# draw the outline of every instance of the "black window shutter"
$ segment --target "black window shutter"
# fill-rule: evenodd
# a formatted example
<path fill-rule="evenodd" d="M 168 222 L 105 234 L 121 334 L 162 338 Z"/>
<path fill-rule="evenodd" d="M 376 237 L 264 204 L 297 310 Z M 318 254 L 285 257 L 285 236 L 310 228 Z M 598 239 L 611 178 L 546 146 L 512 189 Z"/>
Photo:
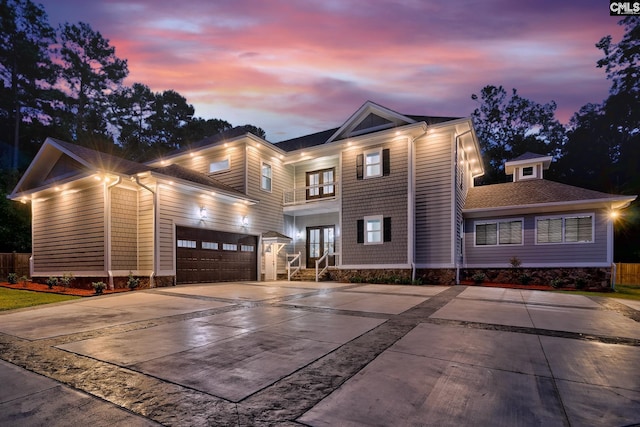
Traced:
<path fill-rule="evenodd" d="M 391 240 L 391 217 L 384 217 L 383 220 L 383 241 L 386 242 L 390 242 Z"/>
<path fill-rule="evenodd" d="M 388 149 L 383 149 L 382 154 L 382 162 L 383 176 L 388 176 L 390 173 L 390 150 Z"/>
<path fill-rule="evenodd" d="M 359 154 L 356 158 L 356 173 L 358 181 L 363 179 L 363 170 L 364 158 L 363 154 Z"/>
<path fill-rule="evenodd" d="M 357 243 L 364 243 L 364 221 L 362 218 L 361 220 L 357 220 Z"/>

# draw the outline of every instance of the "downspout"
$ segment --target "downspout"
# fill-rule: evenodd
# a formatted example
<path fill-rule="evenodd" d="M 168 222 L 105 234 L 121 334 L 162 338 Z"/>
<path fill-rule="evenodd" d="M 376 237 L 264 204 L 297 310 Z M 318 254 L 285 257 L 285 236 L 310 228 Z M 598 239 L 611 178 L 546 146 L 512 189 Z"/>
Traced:
<path fill-rule="evenodd" d="M 455 277 L 455 284 L 460 285 L 460 258 L 458 249 L 458 245 L 461 244 L 461 236 L 458 236 L 460 229 L 457 222 L 458 216 L 458 205 L 457 207 L 458 199 L 457 200 L 458 192 L 458 154 L 458 149 L 460 138 L 465 135 L 473 131 L 470 129 L 460 134 L 456 135 L 455 140 L 454 176 L 454 201 L 453 199 L 454 207 L 454 220 L 455 224 L 454 229 L 454 242 L 455 246 L 454 255 L 454 261 L 456 274 Z"/>
<path fill-rule="evenodd" d="M 121 178 L 119 175 L 114 183 L 110 184 L 106 186 L 107 192 L 108 201 L 107 212 L 108 217 L 107 220 L 107 234 L 106 238 L 107 242 L 107 255 L 106 253 L 107 262 L 106 266 L 108 278 L 108 285 L 109 289 L 113 290 L 114 286 L 112 264 L 112 240 L 111 217 L 111 212 L 112 208 L 111 203 L 111 189 L 121 183 Z"/>
<path fill-rule="evenodd" d="M 427 135 L 428 129 L 421 134 L 412 139 L 409 138 L 409 143 L 408 152 L 409 160 L 408 164 L 410 169 L 408 173 L 409 186 L 408 197 L 408 208 L 409 212 L 408 217 L 408 222 L 410 229 L 408 234 L 411 239 L 411 248 L 409 249 L 411 254 L 409 258 L 411 266 L 411 279 L 412 283 L 415 283 L 416 277 L 416 265 L 415 260 L 416 256 L 415 243 L 416 239 L 415 230 L 415 151 L 414 147 L 417 140 Z"/>
<path fill-rule="evenodd" d="M 150 283 L 151 288 L 155 287 L 154 284 L 154 280 L 156 273 L 158 270 L 157 262 L 158 264 L 158 254 L 156 253 L 157 231 L 157 193 L 147 186 L 141 183 L 137 175 L 130 178 L 135 181 L 138 186 L 145 189 L 151 193 L 153 197 L 153 267 L 149 277 Z"/>

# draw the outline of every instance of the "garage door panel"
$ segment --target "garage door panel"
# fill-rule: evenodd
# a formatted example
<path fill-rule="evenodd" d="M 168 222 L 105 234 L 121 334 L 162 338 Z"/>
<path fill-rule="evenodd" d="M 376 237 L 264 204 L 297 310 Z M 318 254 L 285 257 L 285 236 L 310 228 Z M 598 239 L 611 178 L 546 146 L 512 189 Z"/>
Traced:
<path fill-rule="evenodd" d="M 207 230 L 182 227 L 176 227 L 176 234 L 177 241 L 176 256 L 177 283 L 195 283 L 229 281 L 250 280 L 257 280 L 257 236 L 211 230 Z"/>

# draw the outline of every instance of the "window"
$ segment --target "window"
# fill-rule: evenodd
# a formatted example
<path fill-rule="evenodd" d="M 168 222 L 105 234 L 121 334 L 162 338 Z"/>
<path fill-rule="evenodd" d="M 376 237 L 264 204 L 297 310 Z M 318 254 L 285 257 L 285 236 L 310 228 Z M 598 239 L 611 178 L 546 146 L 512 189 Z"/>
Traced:
<path fill-rule="evenodd" d="M 182 248 L 196 248 L 196 241 L 192 240 L 183 240 L 179 239 L 178 241 L 177 239 L 177 247 Z"/>
<path fill-rule="evenodd" d="M 211 242 L 203 241 L 202 244 L 202 249 L 214 250 L 218 250 L 218 243 L 216 242 Z"/>
<path fill-rule="evenodd" d="M 209 173 L 214 173 L 227 170 L 230 169 L 230 159 L 228 156 L 227 158 L 210 163 Z"/>
<path fill-rule="evenodd" d="M 225 251 L 237 251 L 238 249 L 238 245 L 236 244 L 227 243 L 223 243 L 222 248 Z"/>
<path fill-rule="evenodd" d="M 372 244 L 380 244 L 391 241 L 391 217 L 383 217 L 380 215 L 375 216 L 368 216 L 361 220 L 357 220 L 357 243 Z"/>
<path fill-rule="evenodd" d="M 334 168 L 322 170 L 306 173 L 306 187 L 307 185 L 306 196 L 307 200 L 311 199 L 327 197 L 331 197 L 335 195 L 334 178 Z"/>
<path fill-rule="evenodd" d="M 241 245 L 241 251 L 244 252 L 254 252 L 254 246 L 252 245 Z"/>
<path fill-rule="evenodd" d="M 475 223 L 475 242 L 476 246 L 514 245 L 519 245 L 523 243 L 523 220 L 520 219 L 516 220 L 510 220 L 482 223 Z"/>
<path fill-rule="evenodd" d="M 375 217 L 365 217 L 365 244 L 377 244 L 382 243 L 382 217 L 379 216 Z"/>
<path fill-rule="evenodd" d="M 365 173 L 365 177 L 376 177 L 382 175 L 382 160 L 381 149 L 365 153 L 364 158 Z"/>
<path fill-rule="evenodd" d="M 270 164 L 262 162 L 261 171 L 261 189 L 270 192 L 272 191 L 272 168 Z"/>
<path fill-rule="evenodd" d="M 536 228 L 537 230 L 536 235 L 537 243 L 562 243 L 562 218 L 548 218 L 546 219 L 538 219 L 536 223 Z"/>
<path fill-rule="evenodd" d="M 536 244 L 542 244 L 565 243 L 589 243 L 594 241 L 593 232 L 593 215 L 582 215 L 578 216 L 557 217 L 547 218 L 536 218 Z"/>
<path fill-rule="evenodd" d="M 537 178 L 537 166 L 525 166 L 517 169 L 520 171 L 518 172 L 520 180 L 521 179 L 526 179 Z"/>
<path fill-rule="evenodd" d="M 369 150 L 361 154 L 356 157 L 356 175 L 358 180 L 383 176 L 386 176 L 390 174 L 390 153 L 389 149 L 376 148 L 378 149 Z"/>

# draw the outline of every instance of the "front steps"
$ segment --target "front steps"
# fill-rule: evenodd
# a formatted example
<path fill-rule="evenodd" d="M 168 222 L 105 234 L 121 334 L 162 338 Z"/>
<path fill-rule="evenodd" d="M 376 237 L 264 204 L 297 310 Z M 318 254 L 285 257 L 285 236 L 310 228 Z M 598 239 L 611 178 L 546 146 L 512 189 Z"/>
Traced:
<path fill-rule="evenodd" d="M 290 281 L 316 281 L 315 274 L 315 269 L 301 269 L 295 274 L 291 277 Z M 328 271 L 326 271 L 319 277 L 319 281 L 323 281 L 327 280 L 328 275 Z M 287 273 L 283 274 L 278 274 L 278 280 L 287 280 Z"/>

